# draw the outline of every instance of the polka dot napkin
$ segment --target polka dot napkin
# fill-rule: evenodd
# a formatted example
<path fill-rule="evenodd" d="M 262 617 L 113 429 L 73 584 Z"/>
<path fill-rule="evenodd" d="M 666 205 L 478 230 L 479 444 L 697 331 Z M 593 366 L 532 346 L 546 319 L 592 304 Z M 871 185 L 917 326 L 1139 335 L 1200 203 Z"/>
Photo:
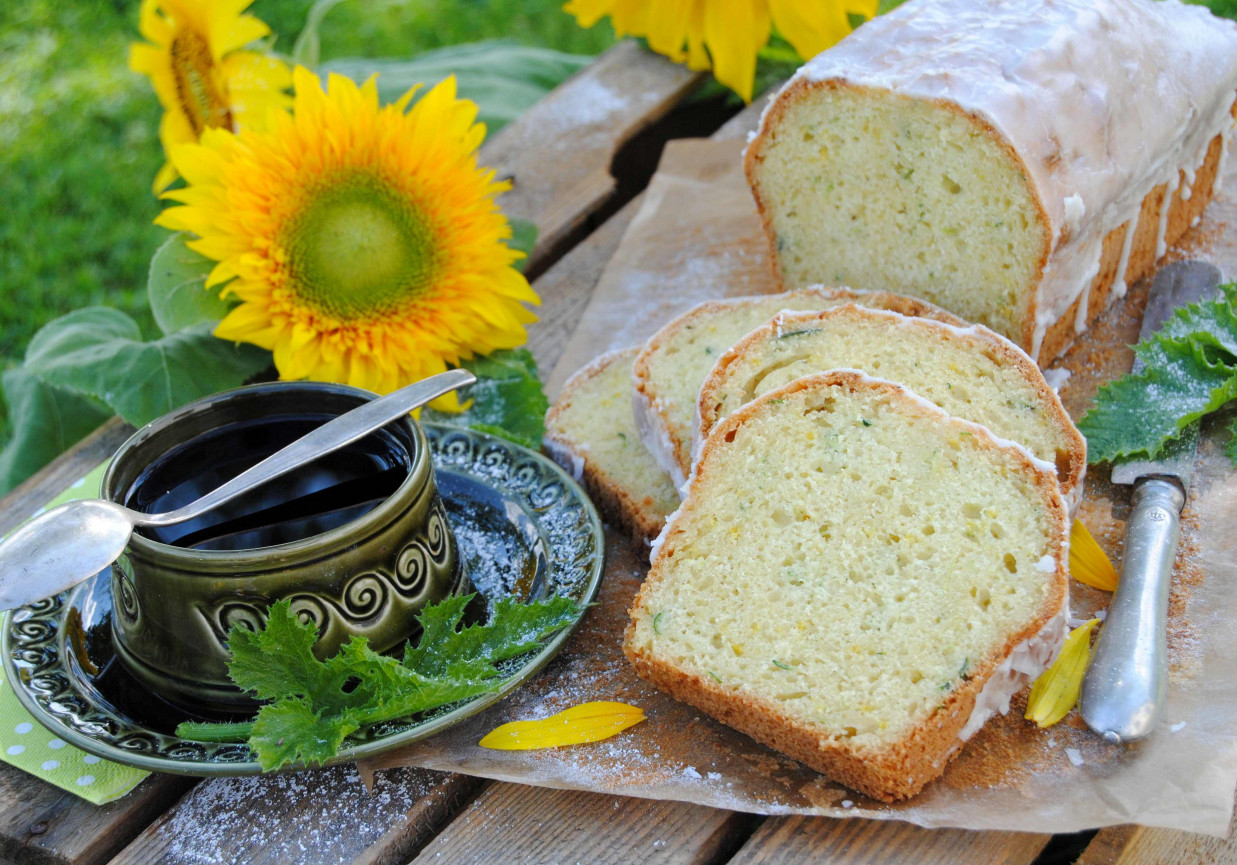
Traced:
<path fill-rule="evenodd" d="M 96 804 L 102 804 L 119 798 L 133 789 L 149 773 L 108 761 L 73 747 L 51 733 L 35 720 L 21 705 L 4 675 L 0 672 L 0 759 L 45 781 Z M 99 466 L 84 478 L 76 482 L 45 506 L 49 508 L 70 500 L 97 496 L 106 463 Z M 8 621 L 6 616 L 0 616 L 0 626 Z"/>

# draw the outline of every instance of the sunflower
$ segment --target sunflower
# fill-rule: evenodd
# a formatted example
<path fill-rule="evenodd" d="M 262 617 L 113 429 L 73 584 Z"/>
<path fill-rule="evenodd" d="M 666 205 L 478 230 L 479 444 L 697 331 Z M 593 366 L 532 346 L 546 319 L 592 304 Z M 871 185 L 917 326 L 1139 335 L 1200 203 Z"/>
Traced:
<path fill-rule="evenodd" d="M 868 19 L 877 13 L 877 0 L 570 0 L 563 7 L 584 27 L 591 27 L 608 14 L 618 36 L 632 35 L 646 38 L 652 49 L 678 62 L 686 62 L 693 69 L 712 69 L 718 81 L 735 90 L 745 101 L 751 102 L 758 52 L 768 41 L 774 26 L 802 58 L 812 58 L 851 32 L 850 15 Z"/>
<path fill-rule="evenodd" d="M 299 66 L 294 72 L 294 112 L 272 112 L 267 128 L 236 133 L 207 128 L 200 142 L 174 148 L 171 159 L 188 184 L 164 195 L 183 204 L 163 211 L 156 223 L 198 235 L 188 245 L 217 263 L 205 283 L 241 300 L 216 328 L 216 336 L 271 349 L 281 378 L 344 382 L 382 393 L 441 371 L 475 354 L 516 347 L 526 340 L 524 325 L 536 319 L 522 304 L 539 300 L 513 263 L 523 256 L 503 243 L 512 233 L 494 198 L 510 186 L 477 165 L 476 152 L 486 133 L 473 102 L 457 99 L 453 76 L 433 87 L 408 111 L 416 87 L 395 104 L 380 108 L 374 78 L 361 85 L 332 74 L 325 92 L 315 74 Z M 439 408 L 459 409 L 453 395 L 437 403 Z"/>
<path fill-rule="evenodd" d="M 292 82 L 287 66 L 274 57 L 240 48 L 270 33 L 268 26 L 253 16 L 240 14 L 253 0 L 143 0 L 140 11 L 140 32 L 150 43 L 133 43 L 130 53 L 129 68 L 148 76 L 165 111 L 160 126 L 160 138 L 166 155 L 177 145 L 198 141 L 205 129 L 222 128 L 231 131 L 262 124 L 270 107 L 284 107 L 290 102 L 285 92 Z M 154 192 L 160 193 L 177 178 L 175 167 L 169 161 L 155 177 Z"/>

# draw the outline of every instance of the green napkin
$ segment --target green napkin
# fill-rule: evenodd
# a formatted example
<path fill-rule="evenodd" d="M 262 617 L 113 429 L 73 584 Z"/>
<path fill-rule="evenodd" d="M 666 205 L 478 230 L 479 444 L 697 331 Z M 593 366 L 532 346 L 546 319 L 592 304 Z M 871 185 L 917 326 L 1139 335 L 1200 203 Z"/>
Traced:
<path fill-rule="evenodd" d="M 98 805 L 118 799 L 135 787 L 150 773 L 108 761 L 71 746 L 48 731 L 21 705 L 4 675 L 0 673 L 0 759 L 45 781 Z M 71 500 L 98 496 L 102 478 L 107 461 L 71 485 L 46 505 L 39 512 Z M 0 627 L 7 626 L 7 613 L 0 616 Z"/>

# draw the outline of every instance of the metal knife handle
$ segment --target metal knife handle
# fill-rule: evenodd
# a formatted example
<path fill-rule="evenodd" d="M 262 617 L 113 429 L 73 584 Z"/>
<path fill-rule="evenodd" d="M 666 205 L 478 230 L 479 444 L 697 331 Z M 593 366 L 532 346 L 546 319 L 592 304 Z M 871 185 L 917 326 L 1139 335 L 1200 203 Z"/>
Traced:
<path fill-rule="evenodd" d="M 1151 732 L 1162 716 L 1167 677 L 1166 623 L 1170 580 L 1179 537 L 1180 513 L 1185 497 L 1180 487 L 1174 482 L 1153 477 L 1140 480 L 1133 489 L 1133 511 L 1127 524 L 1125 554 L 1119 585 L 1108 611 L 1081 691 L 1080 712 L 1089 727 L 1108 741 L 1118 743 L 1140 738 Z"/>

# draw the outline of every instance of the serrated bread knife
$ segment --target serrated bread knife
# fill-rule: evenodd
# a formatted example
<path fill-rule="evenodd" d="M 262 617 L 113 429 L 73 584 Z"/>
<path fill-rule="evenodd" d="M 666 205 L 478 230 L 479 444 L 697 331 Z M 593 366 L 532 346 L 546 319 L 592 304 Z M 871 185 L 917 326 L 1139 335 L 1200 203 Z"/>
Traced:
<path fill-rule="evenodd" d="M 1132 509 L 1126 528 L 1125 551 L 1118 588 L 1111 602 L 1081 689 L 1080 713 L 1090 728 L 1111 743 L 1121 743 L 1144 737 L 1156 727 L 1163 714 L 1167 680 L 1166 624 L 1170 581 L 1179 538 L 1180 516 L 1193 471 L 1198 438 L 1198 423 L 1192 423 L 1153 460 L 1125 460 L 1113 464 L 1112 481 L 1116 484 L 1133 484 Z M 1155 276 L 1140 331 L 1140 342 L 1158 331 L 1178 307 L 1214 297 L 1222 275 L 1214 265 L 1197 261 L 1183 261 L 1164 266 Z M 1137 373 L 1143 365 L 1136 359 L 1133 371 Z"/>

